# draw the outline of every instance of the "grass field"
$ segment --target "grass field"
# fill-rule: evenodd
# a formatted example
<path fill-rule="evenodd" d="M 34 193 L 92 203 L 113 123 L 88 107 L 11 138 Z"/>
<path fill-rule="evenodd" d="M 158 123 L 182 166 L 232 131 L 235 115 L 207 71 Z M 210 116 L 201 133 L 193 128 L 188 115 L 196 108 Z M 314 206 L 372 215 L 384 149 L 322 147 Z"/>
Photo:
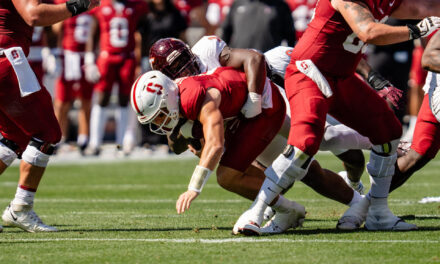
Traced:
<path fill-rule="evenodd" d="M 305 205 L 308 212 L 303 228 L 290 231 L 286 234 L 256 238 L 235 237 L 231 235 L 231 229 L 239 215 L 249 206 L 250 202 L 220 188 L 212 176 L 201 195 L 184 215 L 177 215 L 175 211 L 175 201 L 179 194 L 184 191 L 197 160 L 192 159 L 76 165 L 53 165 L 48 168 L 37 195 L 35 209 L 44 221 L 59 228 L 60 232 L 30 234 L 15 228 L 5 227 L 0 236 L 0 264 L 17 263 L 440 263 L 440 203 L 417 204 L 425 196 L 440 196 L 440 160 L 434 160 L 405 185 L 390 196 L 390 206 L 396 214 L 419 226 L 419 230 L 411 232 L 340 232 L 335 229 L 336 222 L 346 207 L 318 195 L 299 182 L 286 196 Z M 6 206 L 15 193 L 18 171 L 18 167 L 11 167 L 0 179 L 0 206 Z M 323 166 L 337 171 L 342 169 L 341 163 L 332 156 L 320 154 L 318 158 Z M 368 177 L 364 174 L 363 181 L 368 183 Z"/>

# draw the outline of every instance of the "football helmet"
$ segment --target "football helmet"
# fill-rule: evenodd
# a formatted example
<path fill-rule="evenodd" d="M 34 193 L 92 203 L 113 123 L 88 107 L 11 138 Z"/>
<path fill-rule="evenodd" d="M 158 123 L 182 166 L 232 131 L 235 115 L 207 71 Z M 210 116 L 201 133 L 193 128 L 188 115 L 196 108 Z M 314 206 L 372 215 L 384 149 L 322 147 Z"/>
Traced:
<path fill-rule="evenodd" d="M 172 79 L 200 74 L 200 68 L 198 59 L 191 51 L 187 44 L 180 40 L 175 38 L 164 38 L 155 42 L 150 48 L 149 55 L 150 64 L 152 69 L 160 71 Z"/>
<path fill-rule="evenodd" d="M 137 114 L 137 118 L 141 124 L 150 124 L 150 130 L 155 133 L 163 135 L 171 132 L 177 124 L 179 119 L 179 102 L 178 87 L 169 77 L 158 71 L 149 71 L 138 78 L 132 86 L 130 98 L 132 107 Z"/>

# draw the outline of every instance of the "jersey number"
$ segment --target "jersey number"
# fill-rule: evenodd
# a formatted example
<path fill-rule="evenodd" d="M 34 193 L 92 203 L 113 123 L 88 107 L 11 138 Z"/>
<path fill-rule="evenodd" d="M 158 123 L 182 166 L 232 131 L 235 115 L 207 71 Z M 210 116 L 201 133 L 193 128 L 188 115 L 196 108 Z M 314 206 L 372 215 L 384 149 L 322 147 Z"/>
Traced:
<path fill-rule="evenodd" d="M 129 24 L 127 18 L 117 17 L 110 20 L 110 43 L 113 47 L 117 48 L 121 48 L 126 47 L 128 43 L 129 29 Z"/>
<path fill-rule="evenodd" d="M 91 32 L 91 27 L 92 17 L 89 15 L 84 14 L 77 17 L 74 32 L 74 38 L 76 42 L 82 44 L 86 43 L 90 36 Z"/>
<path fill-rule="evenodd" d="M 359 39 L 355 33 L 353 33 L 348 36 L 343 44 L 344 49 L 352 53 L 356 54 L 359 53 L 362 49 L 362 53 L 364 53 L 366 51 L 366 47 L 367 47 L 364 42 Z"/>

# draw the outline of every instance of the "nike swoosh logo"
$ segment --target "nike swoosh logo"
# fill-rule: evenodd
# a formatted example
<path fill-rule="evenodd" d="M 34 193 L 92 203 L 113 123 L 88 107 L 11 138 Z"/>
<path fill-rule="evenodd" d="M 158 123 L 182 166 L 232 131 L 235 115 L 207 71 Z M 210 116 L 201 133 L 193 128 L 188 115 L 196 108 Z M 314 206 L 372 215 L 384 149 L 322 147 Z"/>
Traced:
<path fill-rule="evenodd" d="M 10 214 L 15 222 L 16 220 L 17 222 L 17 217 L 15 216 L 14 215 L 11 211 Z"/>
<path fill-rule="evenodd" d="M 392 7 L 394 4 L 395 0 L 394 0 L 388 4 L 390 5 L 388 6 Z"/>
<path fill-rule="evenodd" d="M 268 190 L 274 193 L 277 193 L 269 187 L 268 186 Z"/>

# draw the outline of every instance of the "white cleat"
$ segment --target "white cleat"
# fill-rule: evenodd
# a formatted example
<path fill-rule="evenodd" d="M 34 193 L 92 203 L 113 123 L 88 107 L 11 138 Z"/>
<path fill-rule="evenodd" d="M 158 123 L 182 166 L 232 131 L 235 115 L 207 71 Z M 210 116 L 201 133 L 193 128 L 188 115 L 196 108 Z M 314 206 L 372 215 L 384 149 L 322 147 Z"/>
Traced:
<path fill-rule="evenodd" d="M 306 212 L 304 206 L 295 202 L 291 202 L 291 207 L 287 212 L 277 211 L 274 217 L 261 228 L 261 234 L 278 234 L 283 233 L 292 227 L 294 229 L 302 225 L 304 221 Z"/>
<path fill-rule="evenodd" d="M 358 182 L 351 181 L 348 177 L 348 175 L 346 171 L 340 171 L 338 173 L 351 188 L 356 191 L 360 194 L 363 195 L 364 193 L 364 186 L 361 180 Z"/>
<path fill-rule="evenodd" d="M 364 196 L 359 202 L 353 205 L 349 208 L 347 210 L 339 220 L 337 224 L 336 228 L 342 230 L 354 230 L 360 228 L 364 222 L 367 216 L 369 205 L 370 207 L 370 201 Z"/>
<path fill-rule="evenodd" d="M 263 220 L 265 221 L 269 221 L 275 214 L 276 213 L 274 209 L 272 209 L 269 205 L 264 212 L 263 216 Z"/>
<path fill-rule="evenodd" d="M 2 217 L 4 225 L 18 227 L 28 232 L 54 232 L 59 231 L 54 227 L 45 225 L 42 221 L 34 211 L 32 205 L 20 205 L 10 204 L 3 213 Z"/>
<path fill-rule="evenodd" d="M 371 204 L 368 211 L 368 214 L 366 219 L 365 228 L 372 231 L 379 230 L 407 231 L 410 230 L 417 230 L 417 226 L 413 224 L 407 223 L 403 220 L 392 213 L 389 208 L 387 202 L 387 198 L 371 198 Z"/>
<path fill-rule="evenodd" d="M 232 232 L 235 236 L 241 234 L 247 236 L 257 236 L 261 235 L 261 230 L 259 225 L 250 219 L 249 215 L 251 210 L 247 210 L 241 215 L 235 224 Z"/>

